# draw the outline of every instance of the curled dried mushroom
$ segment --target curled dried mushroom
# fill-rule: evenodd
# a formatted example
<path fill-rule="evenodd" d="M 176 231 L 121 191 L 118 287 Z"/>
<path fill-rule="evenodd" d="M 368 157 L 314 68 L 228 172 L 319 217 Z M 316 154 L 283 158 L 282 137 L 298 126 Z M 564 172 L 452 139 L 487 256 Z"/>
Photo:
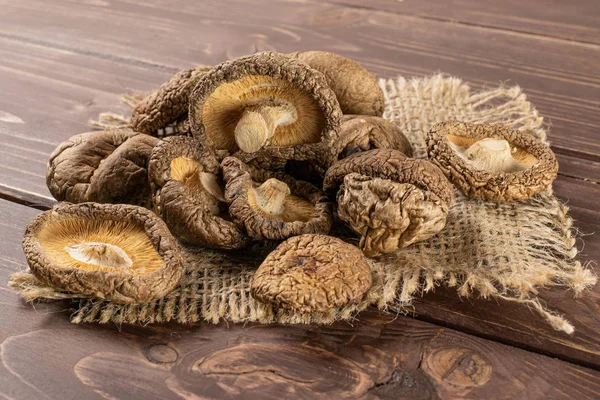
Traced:
<path fill-rule="evenodd" d="M 335 93 L 341 109 L 344 114 L 354 114 L 382 116 L 384 108 L 384 96 L 376 78 L 359 64 L 352 60 L 337 54 L 323 51 L 306 51 L 289 54 L 291 57 L 300 59 L 311 67 L 324 74 L 328 84 Z"/>
<path fill-rule="evenodd" d="M 177 285 L 182 273 L 183 263 L 176 241 L 169 232 L 165 224 L 153 212 L 137 206 L 90 203 L 74 204 L 62 203 L 36 217 L 28 226 L 23 241 L 23 249 L 33 274 L 44 283 L 65 291 L 73 292 L 121 303 L 145 303 L 164 296 Z"/>
<path fill-rule="evenodd" d="M 427 141 L 429 157 L 460 190 L 470 197 L 477 197 L 495 201 L 505 201 L 515 199 L 526 199 L 547 188 L 557 176 L 558 164 L 551 149 L 532 135 L 528 133 L 515 130 L 503 125 L 475 124 L 452 121 L 436 125 L 428 134 Z"/>
<path fill-rule="evenodd" d="M 140 132 L 152 135 L 156 135 L 157 131 L 161 130 L 185 117 L 189 108 L 189 100 L 190 94 L 200 78 L 210 71 L 211 67 L 201 66 L 191 69 L 183 70 L 174 75 L 170 80 L 165 83 L 156 91 L 146 97 L 140 102 L 136 106 L 132 111 L 131 124 L 134 130 Z"/>
<path fill-rule="evenodd" d="M 225 62 L 216 67 L 199 81 L 192 93 L 190 100 L 190 124 L 193 134 L 208 142 L 213 148 L 228 150 L 232 155 L 241 150 L 259 159 L 309 159 L 327 163 L 331 161 L 332 153 L 331 149 L 332 133 L 339 128 L 341 113 L 334 93 L 328 86 L 323 75 L 299 61 L 278 53 L 264 52 Z"/>
<path fill-rule="evenodd" d="M 223 175 L 226 182 L 225 197 L 229 203 L 229 213 L 237 224 L 244 227 L 249 236 L 259 239 L 279 240 L 297 235 L 311 233 L 328 233 L 332 223 L 332 204 L 324 193 L 316 187 L 307 182 L 299 181 L 285 174 L 266 171 L 254 168 L 245 164 L 235 157 L 228 157 L 222 161 Z"/>
<path fill-rule="evenodd" d="M 51 155 L 46 170 L 46 180 L 48 188 L 55 199 L 75 203 L 90 201 L 104 203 L 126 203 L 140 205 L 148 205 L 150 197 L 147 172 L 147 163 L 153 148 L 160 140 L 156 138 L 127 129 L 112 129 L 104 131 L 94 131 L 76 135 L 59 145 Z"/>
<path fill-rule="evenodd" d="M 360 248 L 370 257 L 391 252 L 434 235 L 444 228 L 453 192 L 452 187 L 439 169 L 426 160 L 408 158 L 398 151 L 389 149 L 378 149 L 354 154 L 335 163 L 327 172 L 324 183 L 324 189 L 328 191 L 337 191 L 338 213 L 340 217 L 361 235 Z"/>
<path fill-rule="evenodd" d="M 170 137 L 165 139 L 153 151 L 149 165 L 149 177 L 153 190 L 154 209 L 164 220 L 173 234 L 183 242 L 214 248 L 227 249 L 238 249 L 246 246 L 250 239 L 230 220 L 224 196 L 220 174 L 220 165 L 212 152 L 195 139 L 190 137 Z"/>
<path fill-rule="evenodd" d="M 251 294 L 258 301 L 300 313 L 322 312 L 360 302 L 371 287 L 372 283 L 372 273 L 368 262 L 359 249 L 337 238 L 321 235 L 301 235 L 289 239 L 279 245 L 273 252 L 269 254 L 254 274 L 251 284 Z"/>

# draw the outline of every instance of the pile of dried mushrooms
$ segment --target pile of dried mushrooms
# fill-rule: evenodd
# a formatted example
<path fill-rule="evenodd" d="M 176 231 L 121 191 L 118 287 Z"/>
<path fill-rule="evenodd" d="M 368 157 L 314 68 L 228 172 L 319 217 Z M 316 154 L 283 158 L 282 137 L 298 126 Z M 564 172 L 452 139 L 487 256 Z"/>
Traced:
<path fill-rule="evenodd" d="M 410 143 L 396 125 L 383 119 L 384 97 L 375 77 L 352 60 L 328 52 L 312 51 L 287 54 L 266 52 L 227 61 L 213 68 L 203 67 L 182 71 L 136 105 L 132 113 L 131 127 L 83 133 L 61 144 L 52 154 L 47 169 L 47 186 L 59 204 L 35 219 L 26 230 L 23 247 L 32 271 L 42 282 L 60 289 L 124 303 L 141 303 L 162 297 L 176 286 L 184 268 L 179 243 L 229 251 L 244 249 L 256 241 L 282 241 L 257 269 L 251 285 L 252 295 L 259 301 L 300 313 L 323 311 L 359 302 L 373 283 L 368 258 L 374 258 L 436 235 L 445 225 L 455 186 L 467 196 L 499 201 L 527 198 L 546 188 L 555 178 L 559 167 L 551 150 L 528 134 L 497 125 L 478 125 L 451 121 L 437 125 L 427 136 L 429 159 L 413 159 Z M 359 248 L 328 235 L 335 224 L 345 224 L 360 236 Z M 158 134 L 176 124 L 177 136 L 164 137 Z"/>

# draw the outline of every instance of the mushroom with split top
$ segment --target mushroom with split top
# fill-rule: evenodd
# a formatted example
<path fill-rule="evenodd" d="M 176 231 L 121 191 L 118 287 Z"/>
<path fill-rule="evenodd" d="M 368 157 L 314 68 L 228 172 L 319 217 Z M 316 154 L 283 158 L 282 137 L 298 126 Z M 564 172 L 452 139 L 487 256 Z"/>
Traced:
<path fill-rule="evenodd" d="M 275 159 L 283 162 L 290 159 L 311 160 L 327 165 L 332 161 L 331 141 L 340 124 L 341 110 L 333 92 L 329 87 L 323 75 L 302 62 L 279 53 L 266 52 L 243 57 L 220 64 L 199 80 L 190 97 L 190 124 L 193 134 L 216 149 L 228 150 L 232 155 L 238 152 L 245 153 L 244 161 L 271 162 Z"/>
<path fill-rule="evenodd" d="M 369 263 L 359 249 L 337 238 L 323 235 L 307 234 L 293 237 L 285 241 L 269 254 L 254 274 L 251 284 L 251 295 L 260 302 L 298 313 L 324 312 L 350 305 L 359 303 L 365 296 L 372 284 L 372 273 Z"/>
<path fill-rule="evenodd" d="M 452 121 L 439 124 L 433 127 L 427 136 L 428 156 L 459 189 L 469 197 L 476 197 L 494 201 L 503 201 L 525 199 L 547 188 L 557 176 L 558 164 L 552 150 L 546 145 L 529 133 L 515 130 L 503 125 L 476 124 Z"/>
<path fill-rule="evenodd" d="M 190 137 L 169 137 L 156 147 L 152 154 L 149 165 L 149 176 L 154 195 L 153 199 L 156 212 L 164 219 L 172 233 L 183 242 L 207 247 L 225 249 L 237 249 L 245 247 L 250 240 L 230 219 L 225 201 L 220 174 L 220 165 L 212 152 L 195 139 Z"/>
<path fill-rule="evenodd" d="M 286 174 L 258 169 L 245 164 L 240 160 L 234 157 L 229 157 L 224 159 L 222 163 L 223 175 L 226 182 L 225 197 L 229 204 L 229 213 L 237 224 L 243 227 L 249 236 L 257 239 L 280 240 L 293 236 L 308 233 L 328 233 L 332 224 L 332 204 L 324 193 L 316 187 L 307 182 L 297 180 Z"/>
<path fill-rule="evenodd" d="M 453 190 L 451 185 L 437 167 L 425 160 L 408 158 L 397 150 L 387 149 L 377 149 L 364 152 L 357 153 L 337 162 L 328 170 L 323 185 L 325 190 L 331 193 L 337 193 L 338 215 L 354 230 L 361 235 L 360 246 L 366 255 L 373 257 L 390 252 L 428 238 L 442 230 L 445 225 Z"/>
<path fill-rule="evenodd" d="M 89 202 L 112 203 L 123 203 L 150 206 L 150 191 L 148 180 L 147 166 L 152 150 L 161 141 L 154 137 L 123 128 L 88 132 L 76 135 L 59 145 L 51 155 L 46 168 L 46 182 L 49 190 L 55 199 L 75 203 Z"/>
<path fill-rule="evenodd" d="M 61 203 L 41 214 L 30 223 L 24 235 L 23 248 L 33 274 L 41 281 L 60 290 L 108 300 L 120 303 L 146 303 L 163 297 L 177 285 L 182 274 L 183 263 L 177 243 L 163 222 L 152 212 L 142 207 L 120 204 L 83 203 L 79 204 Z"/>

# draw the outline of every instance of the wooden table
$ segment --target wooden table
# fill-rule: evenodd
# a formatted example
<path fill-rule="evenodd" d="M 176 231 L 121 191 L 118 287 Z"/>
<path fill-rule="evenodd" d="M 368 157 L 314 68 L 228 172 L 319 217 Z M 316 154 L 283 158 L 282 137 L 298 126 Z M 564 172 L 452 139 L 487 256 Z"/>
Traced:
<path fill-rule="evenodd" d="M 357 321 L 326 326 L 193 325 L 125 326 L 71 325 L 63 303 L 27 305 L 7 287 L 8 276 L 26 267 L 20 244 L 26 222 L 53 203 L 45 184 L 45 162 L 56 145 L 74 134 L 88 130 L 87 121 L 105 110 L 128 112 L 118 101 L 123 92 L 151 90 L 180 69 L 198 64 L 211 64 L 256 51 L 330 50 L 351 57 L 381 77 L 427 75 L 439 71 L 459 76 L 479 88 L 504 82 L 521 85 L 548 124 L 552 145 L 562 169 L 554 187 L 557 195 L 568 203 L 582 235 L 600 231 L 600 8 L 595 0 L 556 1 L 392 0 L 185 1 L 147 0 L 0 1 L 0 288 L 0 399 L 227 398 L 433 398 L 596 398 L 600 397 L 600 285 L 580 299 L 561 289 L 541 290 L 541 297 L 550 308 L 566 313 L 578 331 L 572 336 L 552 331 L 536 313 L 509 303 L 460 299 L 453 290 L 438 289 L 417 303 L 412 316 L 387 315 L 372 311 L 360 314 Z M 586 235 L 581 261 L 600 260 L 600 239 Z"/>

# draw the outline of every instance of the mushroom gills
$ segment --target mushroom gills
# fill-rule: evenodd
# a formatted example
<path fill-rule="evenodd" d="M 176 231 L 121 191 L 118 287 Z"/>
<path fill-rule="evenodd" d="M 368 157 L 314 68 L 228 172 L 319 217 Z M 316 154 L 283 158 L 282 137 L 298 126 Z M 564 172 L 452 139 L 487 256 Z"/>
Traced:
<path fill-rule="evenodd" d="M 248 200 L 251 206 L 267 218 L 287 222 L 300 221 L 305 222 L 310 220 L 315 211 L 315 206 L 311 203 L 298 196 L 292 195 L 290 189 L 287 184 L 275 178 L 270 178 L 259 186 L 250 188 L 248 195 Z"/>
<path fill-rule="evenodd" d="M 162 267 L 163 261 L 141 226 L 119 221 L 76 218 L 69 218 L 59 220 L 49 221 L 39 232 L 37 236 L 45 254 L 52 263 L 60 267 L 94 271 L 117 271 L 138 274 L 150 273 Z"/>
<path fill-rule="evenodd" d="M 311 96 L 289 82 L 278 78 L 260 75 L 249 75 L 237 80 L 220 85 L 207 99 L 202 109 L 204 123 L 206 134 L 210 137 L 217 149 L 224 149 L 233 153 L 239 150 L 249 153 L 256 152 L 266 145 L 279 146 L 290 146 L 307 143 L 315 143 L 319 141 L 325 124 L 324 116 L 317 103 Z"/>
<path fill-rule="evenodd" d="M 449 142 L 453 150 L 462 158 L 471 164 L 474 168 L 491 172 L 501 172 L 512 173 L 527 169 L 536 163 L 537 159 L 526 151 L 515 146 L 513 147 L 506 139 L 484 138 L 469 138 L 452 135 L 448 135 Z"/>
<path fill-rule="evenodd" d="M 214 211 L 213 214 L 219 214 L 220 210 L 220 204 L 225 202 L 224 194 L 216 175 L 212 173 L 204 172 L 201 165 L 198 161 L 183 156 L 175 158 L 171 161 L 170 171 L 172 179 L 183 182 L 187 186 L 196 191 L 200 194 L 204 194 L 203 199 L 209 208 Z"/>

